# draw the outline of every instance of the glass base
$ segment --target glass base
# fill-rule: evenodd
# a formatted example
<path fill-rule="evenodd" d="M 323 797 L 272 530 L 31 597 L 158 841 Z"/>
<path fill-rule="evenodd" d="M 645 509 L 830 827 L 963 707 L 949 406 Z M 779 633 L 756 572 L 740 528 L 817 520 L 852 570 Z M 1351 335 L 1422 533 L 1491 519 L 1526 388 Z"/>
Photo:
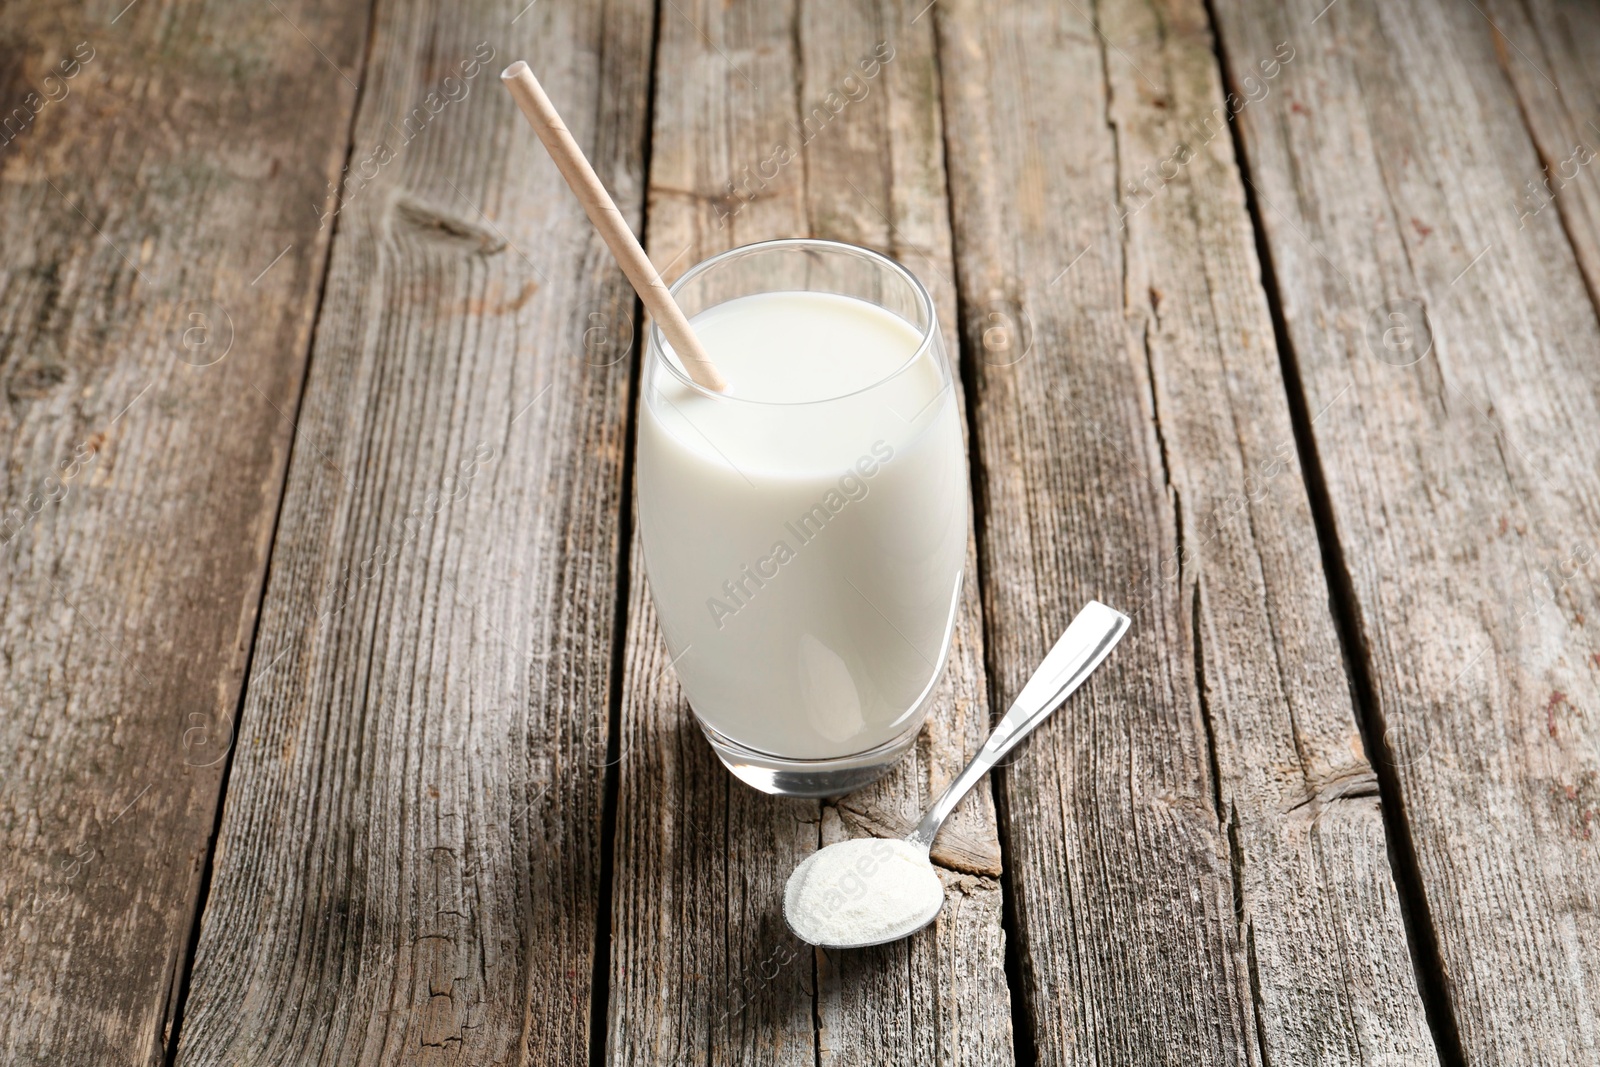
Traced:
<path fill-rule="evenodd" d="M 725 767 L 736 777 L 751 787 L 769 794 L 801 798 L 819 798 L 839 796 L 858 790 L 879 778 L 897 762 L 913 744 L 926 716 L 918 715 L 903 733 L 865 752 L 839 757 L 808 760 L 779 757 L 748 748 L 720 733 L 695 716 L 711 746 Z"/>

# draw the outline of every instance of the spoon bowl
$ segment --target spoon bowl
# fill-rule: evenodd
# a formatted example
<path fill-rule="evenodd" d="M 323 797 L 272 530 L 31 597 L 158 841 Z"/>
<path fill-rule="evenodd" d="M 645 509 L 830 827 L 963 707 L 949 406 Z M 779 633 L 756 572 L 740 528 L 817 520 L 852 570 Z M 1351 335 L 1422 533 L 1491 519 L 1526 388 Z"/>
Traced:
<path fill-rule="evenodd" d="M 907 841 L 877 838 L 858 838 L 832 844 L 800 862 L 785 886 L 784 911 L 789 926 L 802 940 L 832 948 L 863 948 L 903 939 L 932 922 L 944 904 L 944 887 L 931 863 L 927 849 Z"/>

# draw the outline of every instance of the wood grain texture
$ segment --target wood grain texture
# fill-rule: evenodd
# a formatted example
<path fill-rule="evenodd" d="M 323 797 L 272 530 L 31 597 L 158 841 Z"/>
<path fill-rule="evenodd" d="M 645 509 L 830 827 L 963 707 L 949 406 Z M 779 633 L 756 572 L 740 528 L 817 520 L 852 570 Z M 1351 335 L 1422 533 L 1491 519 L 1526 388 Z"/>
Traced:
<path fill-rule="evenodd" d="M 1533 0 L 1527 3 L 1487 3 L 1482 11 L 1491 24 L 1496 56 L 1511 84 L 1540 158 L 1540 173 L 1527 176 L 1512 197 L 1520 224 L 1548 210 L 1558 211 L 1593 299 L 1600 305 L 1600 7 L 1572 0 Z"/>
<path fill-rule="evenodd" d="M 954 2 L 940 7 L 958 257 L 970 341 L 978 348 L 975 415 L 985 509 L 982 538 L 992 662 L 999 687 L 1016 686 L 1078 604 L 1093 596 L 1128 610 L 1136 625 L 1105 667 L 1005 777 L 1004 798 L 1024 985 L 1040 1063 L 1419 1063 L 1435 1058 L 1410 964 L 1372 773 L 1362 749 L 1304 484 L 1205 11 L 1198 2 L 1099 3 L 1094 26 L 1081 8 L 1022 4 L 997 13 Z"/>
<path fill-rule="evenodd" d="M 283 1 L 273 8 L 218 0 L 198 5 L 6 5 L 0 12 L 0 555 L 0 986 L 0 1061 L 18 1064 L 157 1064 L 165 1062 L 280 494 L 328 239 L 310 208 L 343 161 L 362 58 L 366 7 Z M 289 20 L 320 40 L 325 56 L 308 46 Z"/>
<path fill-rule="evenodd" d="M 632 298 L 601 243 L 497 79 L 513 57 L 528 58 L 629 217 L 640 218 L 651 10 L 638 2 L 590 6 L 508 3 L 473 9 L 403 1 L 381 4 L 312 360 L 183 1028 L 180 1064 L 581 1063 L 588 1054 L 617 571 Z M 613 344 L 585 345 L 594 327 L 621 329 Z"/>
<path fill-rule="evenodd" d="M 608 1060 L 629 1063 L 1010 1063 L 1012 1048 L 999 888 L 1000 859 L 990 792 L 979 788 L 950 821 L 933 854 L 947 869 L 947 906 L 935 927 L 902 944 L 860 953 L 818 954 L 789 935 L 781 916 L 781 888 L 793 866 L 822 843 L 870 833 L 902 833 L 982 741 L 989 723 L 974 558 L 942 691 L 918 744 L 894 774 L 862 792 L 829 804 L 764 797 L 731 779 L 706 744 L 673 677 L 651 608 L 637 538 L 632 559 L 616 842 Z M 780 236 L 813 235 L 874 247 L 906 263 L 930 287 L 952 346 L 955 302 L 931 19 L 913 21 L 921 5 L 806 3 L 794 11 L 756 3 L 696 4 L 675 0 L 660 12 L 648 248 L 669 279 L 722 248 Z M 894 53 L 871 78 L 858 67 L 885 41 Z M 781 143 L 795 156 L 786 167 L 761 166 Z"/>
<path fill-rule="evenodd" d="M 1439 959 L 1423 960 L 1425 976 L 1443 991 L 1449 1032 L 1472 1064 L 1590 1064 L 1600 1057 L 1600 857 L 1594 831 L 1600 804 L 1600 756 L 1595 539 L 1600 528 L 1599 325 L 1559 211 L 1522 216 L 1517 198 L 1542 165 L 1501 63 L 1521 62 L 1474 5 L 1339 3 L 1313 24 L 1321 3 L 1261 4 L 1221 0 L 1217 5 L 1227 55 L 1234 67 L 1289 38 L 1298 53 L 1274 93 L 1243 112 L 1242 131 L 1305 409 L 1327 412 L 1310 427 L 1337 547 L 1336 574 L 1353 615 L 1354 643 L 1385 776 L 1401 801 Z"/>

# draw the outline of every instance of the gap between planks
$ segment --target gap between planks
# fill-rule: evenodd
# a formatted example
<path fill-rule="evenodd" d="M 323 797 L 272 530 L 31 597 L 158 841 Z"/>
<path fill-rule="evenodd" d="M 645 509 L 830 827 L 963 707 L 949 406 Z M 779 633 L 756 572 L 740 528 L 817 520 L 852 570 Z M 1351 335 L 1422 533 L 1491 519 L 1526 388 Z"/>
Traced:
<path fill-rule="evenodd" d="M 997 686 L 998 668 L 989 612 L 988 577 L 985 567 L 988 509 L 984 486 L 985 471 L 978 422 L 977 354 L 964 327 L 970 311 L 962 282 L 962 261 L 956 246 L 957 217 L 954 197 L 950 195 L 951 118 L 943 89 L 945 44 L 942 18 L 933 17 L 933 57 L 941 90 L 938 95 L 941 123 L 946 212 L 952 238 L 951 266 L 956 323 L 957 375 L 965 402 L 964 407 L 968 486 L 973 540 L 977 563 L 974 569 L 979 625 L 984 638 L 983 657 L 985 683 L 988 688 L 991 713 L 997 720 L 1007 706 Z M 1031 1011 L 1023 979 L 1010 830 L 1011 813 L 1002 784 L 1008 761 L 992 770 L 982 787 L 989 790 L 995 807 L 996 835 L 1000 856 L 1001 928 L 1003 932 L 1005 980 L 1009 993 L 1014 1067 L 1035 1067 L 1038 1061 Z"/>
<path fill-rule="evenodd" d="M 598 900 L 590 992 L 590 1067 L 605 1067 L 608 1054 L 612 913 L 614 889 L 616 820 L 621 781 L 620 754 L 628 623 L 628 595 L 631 579 L 630 561 L 633 536 L 633 487 L 639 395 L 647 319 L 641 299 L 633 295 L 633 343 L 629 358 L 630 371 L 624 413 L 623 451 L 618 514 L 618 533 L 615 605 L 607 719 L 606 761 L 602 795 Z M 641 171 L 648 186 L 652 157 L 662 5 L 665 0 L 658 0 L 652 10 L 651 39 L 647 66 Z M 647 248 L 651 213 L 649 196 L 645 196 L 640 215 L 639 247 Z"/>

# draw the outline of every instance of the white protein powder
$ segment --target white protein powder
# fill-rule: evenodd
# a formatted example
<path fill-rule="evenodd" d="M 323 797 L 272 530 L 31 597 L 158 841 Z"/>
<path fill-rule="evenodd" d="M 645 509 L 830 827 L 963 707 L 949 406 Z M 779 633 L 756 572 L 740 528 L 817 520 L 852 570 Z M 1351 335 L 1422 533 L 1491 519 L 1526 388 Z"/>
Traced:
<path fill-rule="evenodd" d="M 855 947 L 897 939 L 918 930 L 935 916 L 943 903 L 943 887 L 923 848 L 906 841 L 866 838 L 840 842 L 823 849 L 804 860 L 788 879 L 784 900 L 785 916 L 793 932 L 811 944 L 838 947 Z"/>

